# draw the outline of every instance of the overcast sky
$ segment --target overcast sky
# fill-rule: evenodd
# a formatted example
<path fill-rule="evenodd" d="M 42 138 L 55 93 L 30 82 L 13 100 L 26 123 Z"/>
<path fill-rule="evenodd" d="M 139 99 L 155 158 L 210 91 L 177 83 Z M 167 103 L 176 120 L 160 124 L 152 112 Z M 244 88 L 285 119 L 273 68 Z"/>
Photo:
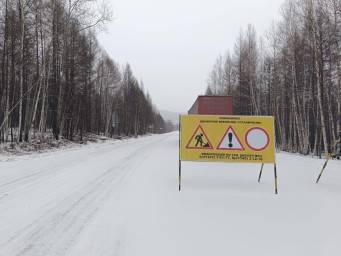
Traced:
<path fill-rule="evenodd" d="M 111 57 L 121 65 L 129 63 L 136 78 L 144 83 L 145 88 L 150 94 L 154 103 L 159 110 L 166 110 L 178 112 L 187 112 L 194 102 L 198 95 L 204 94 L 207 84 L 208 75 L 218 55 L 223 54 L 228 50 L 232 53 L 236 37 L 241 29 L 245 30 L 249 23 L 254 24 L 258 36 L 263 35 L 264 31 L 269 28 L 272 20 L 280 20 L 279 9 L 284 0 L 149 0 L 111 0 L 114 13 L 115 20 L 107 26 L 108 32 L 99 34 L 99 41 Z"/>

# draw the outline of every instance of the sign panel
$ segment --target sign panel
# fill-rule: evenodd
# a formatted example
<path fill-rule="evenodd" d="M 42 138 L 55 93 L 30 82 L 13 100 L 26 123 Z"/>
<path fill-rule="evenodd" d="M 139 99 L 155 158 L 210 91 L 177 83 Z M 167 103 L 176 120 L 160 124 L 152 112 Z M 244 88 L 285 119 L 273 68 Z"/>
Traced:
<path fill-rule="evenodd" d="M 273 117 L 261 116 L 217 116 L 195 115 L 183 115 L 181 119 L 180 144 L 180 160 L 185 161 L 210 161 L 233 162 L 273 163 L 275 163 L 275 150 L 274 127 L 274 121 Z"/>

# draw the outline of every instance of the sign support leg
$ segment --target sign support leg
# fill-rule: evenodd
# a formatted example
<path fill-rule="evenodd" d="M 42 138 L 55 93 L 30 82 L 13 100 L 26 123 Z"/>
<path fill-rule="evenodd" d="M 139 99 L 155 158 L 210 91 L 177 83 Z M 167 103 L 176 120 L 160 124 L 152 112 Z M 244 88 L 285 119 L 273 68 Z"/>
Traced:
<path fill-rule="evenodd" d="M 262 162 L 261 169 L 259 175 L 258 181 L 259 183 L 262 175 L 262 173 L 264 164 Z"/>
<path fill-rule="evenodd" d="M 179 178 L 178 182 L 179 184 L 178 183 L 179 187 L 179 191 L 181 191 L 181 115 L 179 115 Z"/>
<path fill-rule="evenodd" d="M 181 191 L 181 160 L 179 160 L 179 191 Z"/>
<path fill-rule="evenodd" d="M 318 183 L 321 177 L 321 175 L 322 175 L 324 170 L 327 165 L 328 162 L 330 158 L 330 155 L 328 154 L 326 161 L 322 169 L 321 170 L 321 171 L 316 181 L 316 183 Z"/>
<path fill-rule="evenodd" d="M 275 194 L 278 194 L 277 181 L 277 174 L 276 163 L 274 163 L 274 171 L 275 185 Z"/>

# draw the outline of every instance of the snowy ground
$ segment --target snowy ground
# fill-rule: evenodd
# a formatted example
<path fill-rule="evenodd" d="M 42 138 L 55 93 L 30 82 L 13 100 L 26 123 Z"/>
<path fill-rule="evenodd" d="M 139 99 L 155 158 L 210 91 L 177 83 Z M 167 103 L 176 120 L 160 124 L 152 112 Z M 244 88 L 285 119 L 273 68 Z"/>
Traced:
<path fill-rule="evenodd" d="M 256 164 L 197 163 L 183 162 L 182 191 L 178 192 L 178 133 L 141 137 L 135 140 L 111 142 L 44 154 L 12 158 L 0 155 L 0 256 L 28 255 L 33 256 L 61 255 L 84 256 L 116 255 L 143 256 L 179 256 L 238 255 L 332 256 L 341 255 L 341 161 L 334 160 L 329 162 L 319 184 L 314 183 L 325 161 L 284 153 L 277 154 L 278 181 L 279 195 L 274 195 L 273 165 L 265 166 L 261 183 L 257 182 L 260 166 Z"/>

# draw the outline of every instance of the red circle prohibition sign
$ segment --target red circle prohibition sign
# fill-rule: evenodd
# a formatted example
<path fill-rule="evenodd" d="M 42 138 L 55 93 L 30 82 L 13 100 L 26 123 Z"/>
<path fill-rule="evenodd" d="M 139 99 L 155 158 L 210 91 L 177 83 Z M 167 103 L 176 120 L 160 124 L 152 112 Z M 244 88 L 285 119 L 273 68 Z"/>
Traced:
<path fill-rule="evenodd" d="M 253 127 L 248 130 L 245 135 L 245 141 L 248 147 L 253 150 L 256 151 L 262 151 L 267 148 L 270 142 L 270 137 L 269 135 L 263 128 L 259 127 Z M 264 142 L 259 143 L 259 142 L 255 136 L 262 136 L 260 137 L 261 141 L 263 138 Z M 253 136 L 249 138 L 248 139 L 249 136 Z M 265 140 L 264 140 L 266 138 L 266 143 Z M 266 137 L 264 137 L 265 134 Z"/>

